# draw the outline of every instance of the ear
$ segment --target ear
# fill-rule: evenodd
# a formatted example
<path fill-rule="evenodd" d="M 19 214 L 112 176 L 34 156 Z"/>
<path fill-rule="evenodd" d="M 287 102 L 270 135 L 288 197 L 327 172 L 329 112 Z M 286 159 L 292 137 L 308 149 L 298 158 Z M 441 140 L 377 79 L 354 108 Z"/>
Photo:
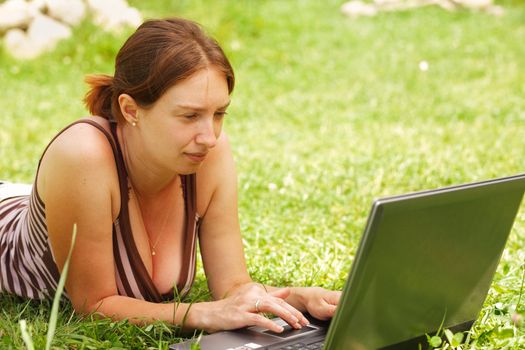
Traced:
<path fill-rule="evenodd" d="M 138 122 L 138 106 L 136 102 L 130 95 L 126 94 L 121 94 L 118 98 L 119 105 L 121 114 L 128 123 L 133 124 Z"/>

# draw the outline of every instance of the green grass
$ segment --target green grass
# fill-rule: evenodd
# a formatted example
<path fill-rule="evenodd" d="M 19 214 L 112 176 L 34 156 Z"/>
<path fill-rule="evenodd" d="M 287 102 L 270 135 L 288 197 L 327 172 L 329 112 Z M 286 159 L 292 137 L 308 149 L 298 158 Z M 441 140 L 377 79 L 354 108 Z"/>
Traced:
<path fill-rule="evenodd" d="M 237 83 L 226 124 L 238 166 L 240 219 L 250 272 L 255 280 L 276 285 L 317 285 L 341 289 L 350 266 L 373 198 L 520 173 L 525 171 L 525 38 L 525 5 L 519 1 L 505 1 L 506 15 L 499 18 L 477 13 L 462 12 L 448 13 L 436 8 L 351 20 L 339 14 L 340 1 L 132 1 L 147 17 L 182 16 L 200 21 L 223 46 L 236 69 Z M 32 183 L 40 154 L 51 137 L 64 125 L 87 114 L 81 102 L 86 89 L 82 77 L 90 72 L 112 73 L 114 55 L 130 31 L 107 35 L 87 22 L 74 30 L 74 38 L 61 43 L 55 51 L 34 61 L 18 62 L 0 50 L 0 178 Z M 474 342 L 468 349 L 525 348 L 525 327 L 512 324 L 511 317 L 519 298 L 524 265 L 525 211 L 522 206 L 489 295 L 471 336 Z M 70 306 L 62 303 L 53 345 L 58 348 L 90 349 L 101 348 L 140 348 L 165 349 L 180 336 L 176 329 L 159 323 L 148 327 L 75 316 Z M 29 302 L 5 295 L 0 298 L 0 348 L 17 349 L 24 346 L 18 323 L 25 318 L 37 349 L 44 347 L 51 302 Z M 198 301 L 207 298 L 205 277 L 199 269 L 196 285 L 188 300 Z M 429 63 L 429 70 L 423 73 L 417 66 L 423 59 Z M 525 312 L 523 297 L 517 311 Z"/>

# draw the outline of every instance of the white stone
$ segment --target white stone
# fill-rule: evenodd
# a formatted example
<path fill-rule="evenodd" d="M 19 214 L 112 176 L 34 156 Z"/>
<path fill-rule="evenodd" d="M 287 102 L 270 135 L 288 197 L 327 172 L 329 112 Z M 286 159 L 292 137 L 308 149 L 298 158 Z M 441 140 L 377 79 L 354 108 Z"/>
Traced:
<path fill-rule="evenodd" d="M 493 0 L 456 0 L 457 3 L 465 7 L 471 8 L 474 9 L 484 9 L 489 7 L 493 4 Z"/>
<path fill-rule="evenodd" d="M 31 11 L 27 3 L 23 0 L 9 0 L 4 3 L 0 5 L 0 32 L 2 32 L 12 28 L 21 27 L 25 27 L 29 24 L 32 19 Z"/>
<path fill-rule="evenodd" d="M 107 11 L 123 10 L 129 7 L 127 2 L 124 0 L 87 0 L 87 4 L 90 10 L 96 12 L 96 13 L 100 12 L 104 13 Z"/>
<path fill-rule="evenodd" d="M 372 5 L 370 5 L 358 0 L 353 0 L 343 4 L 341 7 L 341 12 L 346 15 L 353 18 L 361 16 L 373 16 L 377 14 L 376 8 Z"/>
<path fill-rule="evenodd" d="M 142 17 L 139 12 L 139 11 L 134 8 L 128 6 L 127 2 L 123 0 L 87 0 L 88 7 L 93 13 L 95 24 L 102 26 L 106 30 L 119 30 L 124 26 L 132 26 L 136 27 L 142 23 Z"/>
<path fill-rule="evenodd" d="M 383 5 L 398 4 L 402 2 L 403 1 L 397 0 L 374 0 L 374 3 L 378 5 Z"/>
<path fill-rule="evenodd" d="M 501 6 L 496 5 L 486 8 L 488 9 L 484 10 L 490 14 L 497 16 L 501 16 L 505 14 L 505 11 L 503 7 Z"/>
<path fill-rule="evenodd" d="M 86 6 L 82 0 L 45 0 L 48 12 L 48 15 L 60 21 L 68 24 L 72 26 L 78 25 L 84 18 L 86 14 Z"/>
<path fill-rule="evenodd" d="M 44 12 L 47 11 L 45 0 L 35 0 L 27 2 L 28 9 L 31 17 L 31 19 L 32 19 Z"/>
<path fill-rule="evenodd" d="M 69 38 L 72 34 L 71 29 L 67 26 L 45 15 L 40 15 L 35 18 L 28 28 L 28 38 L 35 46 L 40 47 L 42 51 L 54 48 L 58 41 Z"/>
<path fill-rule="evenodd" d="M 138 9 L 132 7 L 128 7 L 127 11 L 124 13 L 124 17 L 126 21 L 126 25 L 127 24 L 133 27 L 137 27 L 143 23 L 143 18 L 141 14 Z"/>
<path fill-rule="evenodd" d="M 31 8 L 36 10 L 40 12 L 45 12 L 47 7 L 46 2 L 46 0 L 32 0 L 28 1 L 28 4 Z"/>
<path fill-rule="evenodd" d="M 6 35 L 5 40 L 5 44 L 6 48 L 10 54 L 17 58 L 24 59 L 31 59 L 36 57 L 45 51 L 53 49 L 58 41 L 71 37 L 71 29 L 65 25 L 45 15 L 38 15 L 29 25 L 27 33 L 19 29 L 10 30 Z"/>
<path fill-rule="evenodd" d="M 6 32 L 4 39 L 4 44 L 7 51 L 14 57 L 20 59 L 31 59 L 37 57 L 41 53 L 41 49 L 32 43 L 28 38 L 26 34 L 23 30 L 19 29 L 12 29 Z"/>
<path fill-rule="evenodd" d="M 135 27 L 139 26 L 142 22 L 142 17 L 139 12 L 139 11 L 131 7 L 126 9 L 122 12 L 117 14 L 117 12 L 103 22 L 102 25 L 105 30 L 112 31 L 119 31 L 122 27 L 127 26 Z"/>

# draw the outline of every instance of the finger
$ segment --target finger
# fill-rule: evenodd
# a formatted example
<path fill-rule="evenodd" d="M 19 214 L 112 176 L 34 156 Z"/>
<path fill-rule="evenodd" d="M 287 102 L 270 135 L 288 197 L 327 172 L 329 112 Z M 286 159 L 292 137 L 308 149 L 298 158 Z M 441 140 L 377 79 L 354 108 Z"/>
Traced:
<path fill-rule="evenodd" d="M 315 317 L 321 320 L 327 320 L 333 317 L 338 306 L 325 303 L 323 303 L 320 308 L 316 311 L 316 313 Z"/>
<path fill-rule="evenodd" d="M 256 314 L 250 313 L 249 315 L 248 313 L 249 321 L 249 325 L 262 327 L 263 328 L 268 329 L 277 333 L 279 333 L 283 332 L 284 328 L 269 319 L 258 314 Z"/>
<path fill-rule="evenodd" d="M 284 307 L 293 315 L 297 318 L 299 323 L 303 326 L 305 326 L 309 324 L 310 323 L 302 313 L 298 310 L 289 304 L 284 300 L 283 299 L 283 303 L 279 303 L 280 305 Z M 277 290 L 270 293 L 269 294 L 276 298 L 285 299 L 291 294 L 291 289 L 287 287 L 286 288 L 282 288 Z"/>
<path fill-rule="evenodd" d="M 329 304 L 336 305 L 339 303 L 342 293 L 339 291 L 331 291 L 325 295 L 324 300 Z"/>
<path fill-rule="evenodd" d="M 332 318 L 334 315 L 337 309 L 337 306 L 335 305 L 327 305 L 326 309 L 326 315 L 328 318 Z"/>
<path fill-rule="evenodd" d="M 270 313 L 282 319 L 293 327 L 299 329 L 302 327 L 297 317 L 285 307 L 286 302 L 281 299 L 275 298 L 273 299 L 269 298 L 265 298 L 259 305 L 259 309 L 261 312 Z"/>
<path fill-rule="evenodd" d="M 277 299 L 276 302 L 286 309 L 294 316 L 298 319 L 298 321 L 302 326 L 306 326 L 310 323 L 304 315 L 303 315 L 301 311 L 297 310 L 296 308 L 289 304 L 285 301 L 281 299 Z"/>
<path fill-rule="evenodd" d="M 269 293 L 271 296 L 276 297 L 281 299 L 285 299 L 290 295 L 291 291 L 291 289 L 287 287 L 285 288 L 281 288 L 276 290 Z"/>

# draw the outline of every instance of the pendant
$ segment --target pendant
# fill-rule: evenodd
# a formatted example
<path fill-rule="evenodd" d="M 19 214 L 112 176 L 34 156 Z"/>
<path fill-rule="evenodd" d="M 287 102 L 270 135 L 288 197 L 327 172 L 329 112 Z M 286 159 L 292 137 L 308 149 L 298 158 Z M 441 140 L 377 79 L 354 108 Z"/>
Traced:
<path fill-rule="evenodd" d="M 152 249 L 151 255 L 154 256 L 156 255 L 155 251 L 153 250 Z"/>

